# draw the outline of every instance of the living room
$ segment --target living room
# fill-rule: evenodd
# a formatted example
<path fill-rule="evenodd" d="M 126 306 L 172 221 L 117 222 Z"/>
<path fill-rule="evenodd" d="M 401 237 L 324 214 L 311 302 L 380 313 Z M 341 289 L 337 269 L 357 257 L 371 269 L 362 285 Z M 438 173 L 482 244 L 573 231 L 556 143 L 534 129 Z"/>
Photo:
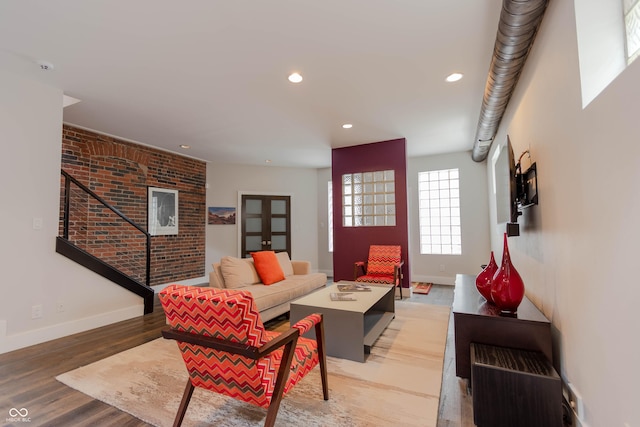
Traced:
<path fill-rule="evenodd" d="M 490 182 L 492 154 L 510 136 L 516 156 L 528 149 L 538 166 L 539 204 L 519 218 L 521 235 L 509 239 L 512 260 L 525 282 L 527 295 L 553 324 L 556 356 L 563 381 L 572 383 L 581 394 L 585 412 L 583 426 L 639 426 L 640 414 L 635 401 L 635 389 L 640 370 L 637 363 L 640 347 L 632 338 L 634 305 L 640 294 L 624 272 L 635 262 L 635 244 L 640 234 L 640 225 L 635 221 L 640 205 L 634 189 L 639 177 L 636 167 L 640 149 L 637 143 L 636 113 L 640 97 L 640 69 L 637 61 L 628 66 L 585 107 L 583 102 L 576 14 L 579 2 L 550 2 L 546 15 L 486 162 L 472 163 L 469 151 L 408 159 L 410 194 L 418 171 L 435 166 L 470 168 L 476 181 L 469 202 L 478 216 L 478 230 L 464 230 L 463 239 L 481 239 L 479 252 L 461 266 L 420 254 L 411 246 L 412 277 L 452 279 L 457 272 L 472 274 L 488 260 L 489 250 L 501 256 L 504 225 L 496 221 L 495 202 Z M 55 253 L 55 238 L 58 232 L 60 157 L 63 110 L 59 102 L 64 90 L 44 82 L 3 50 L 0 74 L 0 132 L 3 141 L 2 174 L 6 196 L 1 216 L 5 231 L 1 253 L 6 275 L 1 287 L 5 296 L 0 303 L 1 353 L 142 314 L 140 299 Z M 300 219 L 310 215 L 315 221 L 294 224 L 294 257 L 313 261 L 318 271 L 331 270 L 330 256 L 326 246 L 326 185 L 330 175 L 328 168 L 315 169 L 209 163 L 207 167 L 207 206 L 236 206 L 238 190 L 293 193 L 304 202 L 293 215 Z M 236 227 L 207 226 L 206 267 L 224 255 L 237 251 Z M 46 323 L 31 319 L 33 304 L 44 304 Z M 59 299 L 65 300 L 65 310 L 57 313 L 55 305 Z M 410 214 L 410 229 L 415 230 L 415 213 Z M 34 227 L 34 218 L 42 218 L 41 228 Z"/>

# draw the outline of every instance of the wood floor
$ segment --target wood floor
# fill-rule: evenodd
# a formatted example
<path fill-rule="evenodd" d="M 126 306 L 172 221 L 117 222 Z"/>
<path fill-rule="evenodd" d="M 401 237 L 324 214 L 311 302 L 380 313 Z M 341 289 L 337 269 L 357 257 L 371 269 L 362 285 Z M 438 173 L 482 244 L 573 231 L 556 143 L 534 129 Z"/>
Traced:
<path fill-rule="evenodd" d="M 146 426 L 149 425 L 111 406 L 93 399 L 58 382 L 55 377 L 60 374 L 88 364 L 160 337 L 160 330 L 166 326 L 162 309 L 157 300 L 152 314 L 0 355 L 0 425 L 7 426 Z M 441 394 L 438 427 L 473 427 L 471 398 L 466 394 L 466 383 L 456 377 L 453 348 L 453 322 L 451 317 L 445 355 L 442 390 Z M 428 295 L 414 294 L 410 301 L 431 304 L 451 306 L 453 298 L 453 286 L 434 285 Z M 29 423 L 13 422 L 8 414 L 11 408 L 28 410 Z M 269 329 L 282 329 L 287 319 L 280 318 L 266 324 Z M 153 355 L 149 354 L 149 363 L 153 363 Z"/>

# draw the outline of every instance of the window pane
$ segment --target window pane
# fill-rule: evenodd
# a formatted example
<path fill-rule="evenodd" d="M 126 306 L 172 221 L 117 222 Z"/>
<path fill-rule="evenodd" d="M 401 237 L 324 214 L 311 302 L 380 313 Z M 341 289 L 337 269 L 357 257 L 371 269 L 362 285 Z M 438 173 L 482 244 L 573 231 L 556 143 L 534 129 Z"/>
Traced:
<path fill-rule="evenodd" d="M 248 199 L 246 201 L 245 212 L 248 214 L 261 214 L 262 212 L 262 200 Z"/>
<path fill-rule="evenodd" d="M 447 169 L 443 170 L 422 172 L 418 173 L 418 179 L 420 247 L 421 254 L 447 254 L 458 255 L 462 254 L 461 242 L 459 184 L 459 169 Z"/>
<path fill-rule="evenodd" d="M 271 231 L 274 232 L 286 232 L 287 230 L 286 218 L 272 218 L 271 221 Z M 286 249 L 286 245 L 285 248 L 283 249 Z"/>
<path fill-rule="evenodd" d="M 282 200 L 272 200 L 271 203 L 271 213 L 274 214 L 282 214 L 280 215 L 286 214 L 286 209 L 287 205 L 286 201 Z"/>
<path fill-rule="evenodd" d="M 637 53 L 640 48 L 640 2 L 639 2 L 632 6 L 625 1 L 625 22 L 627 41 L 626 43 L 627 47 L 627 58 L 632 59 Z"/>
<path fill-rule="evenodd" d="M 394 170 L 347 174 L 343 175 L 343 226 L 374 226 L 395 225 L 395 175 Z M 346 209 L 351 205 L 354 209 Z"/>

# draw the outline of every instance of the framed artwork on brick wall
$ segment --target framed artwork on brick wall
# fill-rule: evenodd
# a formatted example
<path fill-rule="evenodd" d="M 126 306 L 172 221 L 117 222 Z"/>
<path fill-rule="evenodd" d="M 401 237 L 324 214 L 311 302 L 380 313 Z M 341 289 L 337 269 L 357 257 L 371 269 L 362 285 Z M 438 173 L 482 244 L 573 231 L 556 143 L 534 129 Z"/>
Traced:
<path fill-rule="evenodd" d="M 174 190 L 154 187 L 148 187 L 148 231 L 151 236 L 166 235 L 178 235 L 178 190 Z"/>

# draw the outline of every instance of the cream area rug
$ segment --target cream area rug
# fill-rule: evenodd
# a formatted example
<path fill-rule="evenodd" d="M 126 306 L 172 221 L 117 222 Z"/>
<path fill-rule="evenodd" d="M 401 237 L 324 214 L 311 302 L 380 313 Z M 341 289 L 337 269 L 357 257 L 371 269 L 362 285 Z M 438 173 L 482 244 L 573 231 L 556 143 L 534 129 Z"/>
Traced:
<path fill-rule="evenodd" d="M 276 426 L 334 427 L 353 426 L 436 426 L 450 307 L 398 301 L 396 305 L 396 317 L 374 345 L 365 363 L 328 357 L 329 400 L 324 402 L 318 366 L 313 370 L 283 398 L 276 420 Z M 154 426 L 171 426 L 178 408 L 187 379 L 187 372 L 175 342 L 160 338 L 150 342 L 58 376 L 57 380 L 79 391 L 122 410 Z M 198 388 L 196 388 L 182 426 L 263 426 L 267 410 Z"/>

